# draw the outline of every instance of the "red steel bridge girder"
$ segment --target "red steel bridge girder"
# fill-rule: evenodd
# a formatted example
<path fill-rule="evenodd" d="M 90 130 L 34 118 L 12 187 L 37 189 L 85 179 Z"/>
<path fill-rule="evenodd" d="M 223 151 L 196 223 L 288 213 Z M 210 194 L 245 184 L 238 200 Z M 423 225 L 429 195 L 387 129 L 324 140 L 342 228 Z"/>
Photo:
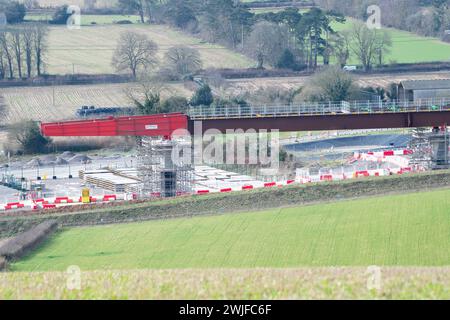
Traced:
<path fill-rule="evenodd" d="M 228 130 L 242 129 L 247 130 L 251 129 L 260 130 L 278 130 L 282 132 L 340 130 L 397 128 L 434 127 L 450 124 L 450 111 L 429 111 L 424 112 L 375 113 L 365 114 L 336 114 L 305 116 L 234 118 L 228 119 L 214 118 L 191 120 L 187 115 L 180 113 L 146 116 L 133 116 L 114 118 L 48 123 L 41 123 L 41 130 L 43 135 L 51 137 L 82 137 L 105 136 L 150 136 L 170 138 L 175 130 L 184 129 L 193 134 L 195 121 L 201 123 L 201 134 L 212 128 L 224 133 Z"/>
<path fill-rule="evenodd" d="M 176 129 L 188 129 L 188 117 L 181 113 L 145 116 L 131 116 L 114 118 L 86 120 L 73 121 L 50 123 L 41 123 L 41 130 L 43 135 L 51 137 L 86 137 L 119 136 L 157 136 L 170 137 Z"/>

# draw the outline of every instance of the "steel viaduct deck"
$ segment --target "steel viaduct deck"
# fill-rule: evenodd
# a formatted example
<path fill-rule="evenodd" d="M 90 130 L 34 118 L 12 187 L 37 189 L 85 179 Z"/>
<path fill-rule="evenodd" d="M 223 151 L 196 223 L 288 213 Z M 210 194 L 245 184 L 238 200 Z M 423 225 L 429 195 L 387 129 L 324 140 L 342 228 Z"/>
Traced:
<path fill-rule="evenodd" d="M 252 129 L 257 131 L 264 130 L 278 130 L 282 132 L 367 129 L 430 127 L 437 127 L 450 124 L 450 99 L 430 99 L 416 102 L 362 103 L 360 102 L 351 104 L 346 102 L 306 104 L 282 106 L 229 106 L 221 108 L 203 107 L 190 108 L 186 114 L 178 113 L 147 116 L 129 116 L 114 118 L 73 121 L 41 124 L 42 133 L 47 136 L 161 136 L 170 137 L 175 129 L 187 129 L 192 134 L 199 132 L 204 133 L 211 129 L 225 133 L 229 130 L 241 129 L 245 131 Z"/>

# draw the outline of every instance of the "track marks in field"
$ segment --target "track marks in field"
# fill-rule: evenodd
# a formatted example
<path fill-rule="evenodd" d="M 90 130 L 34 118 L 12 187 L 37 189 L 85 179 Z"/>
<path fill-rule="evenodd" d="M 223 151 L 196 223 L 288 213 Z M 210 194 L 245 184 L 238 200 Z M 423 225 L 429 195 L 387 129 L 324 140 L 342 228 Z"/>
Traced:
<path fill-rule="evenodd" d="M 371 198 L 318 205 L 287 208 L 261 212 L 233 214 L 217 216 L 188 218 L 107 226 L 74 228 L 60 233 L 39 250 L 27 258 L 13 265 L 13 270 L 64 270 L 70 265 L 78 265 L 83 269 L 125 269 L 220 268 L 270 268 L 336 266 L 444 266 L 450 264 L 450 254 L 447 243 L 450 238 L 450 189 L 432 192 Z M 102 252 L 111 254 L 97 255 Z"/>

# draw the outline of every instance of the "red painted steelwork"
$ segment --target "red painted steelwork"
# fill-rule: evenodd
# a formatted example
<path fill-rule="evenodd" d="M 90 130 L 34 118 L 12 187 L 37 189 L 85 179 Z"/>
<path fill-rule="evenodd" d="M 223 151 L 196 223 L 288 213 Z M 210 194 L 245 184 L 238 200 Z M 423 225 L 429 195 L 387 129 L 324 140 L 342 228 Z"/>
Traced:
<path fill-rule="evenodd" d="M 144 136 L 167 137 L 171 137 L 174 131 L 178 129 L 188 129 L 188 117 L 180 112 L 171 114 L 144 116 L 135 116 L 101 119 L 62 122 L 54 123 L 41 123 L 41 130 L 43 135 L 51 137 L 78 137 L 111 136 Z"/>
<path fill-rule="evenodd" d="M 366 114 L 340 114 L 332 115 L 269 117 L 232 119 L 213 119 L 194 120 L 181 113 L 166 114 L 147 116 L 132 116 L 116 118 L 61 122 L 57 123 L 45 123 L 41 124 L 42 133 L 46 136 L 54 137 L 61 136 L 73 137 L 92 136 L 149 136 L 170 138 L 175 130 L 180 129 L 188 130 L 193 135 L 195 131 L 195 123 L 201 124 L 200 133 L 204 133 L 211 129 L 225 133 L 229 130 L 241 129 L 245 131 L 251 129 L 258 130 L 277 130 L 284 132 L 328 130 L 343 130 L 366 129 L 391 128 L 434 127 L 450 123 L 450 111 L 419 112 L 378 113 Z"/>

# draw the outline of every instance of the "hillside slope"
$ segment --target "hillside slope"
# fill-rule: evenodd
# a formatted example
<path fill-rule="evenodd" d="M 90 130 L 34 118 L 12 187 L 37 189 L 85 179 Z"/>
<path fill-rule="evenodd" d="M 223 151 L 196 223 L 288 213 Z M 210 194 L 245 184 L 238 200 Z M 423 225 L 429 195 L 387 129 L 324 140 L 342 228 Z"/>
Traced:
<path fill-rule="evenodd" d="M 76 265 L 85 270 L 112 269 L 140 269 L 153 268 L 157 269 L 190 268 L 236 268 L 326 266 L 445 266 L 450 265 L 450 253 L 445 245 L 450 237 L 450 190 L 373 198 L 318 205 L 270 210 L 265 212 L 247 213 L 209 217 L 189 218 L 107 226 L 74 228 L 63 231 L 54 236 L 42 249 L 12 266 L 12 271 L 39 271 L 64 270 L 71 265 Z"/>

